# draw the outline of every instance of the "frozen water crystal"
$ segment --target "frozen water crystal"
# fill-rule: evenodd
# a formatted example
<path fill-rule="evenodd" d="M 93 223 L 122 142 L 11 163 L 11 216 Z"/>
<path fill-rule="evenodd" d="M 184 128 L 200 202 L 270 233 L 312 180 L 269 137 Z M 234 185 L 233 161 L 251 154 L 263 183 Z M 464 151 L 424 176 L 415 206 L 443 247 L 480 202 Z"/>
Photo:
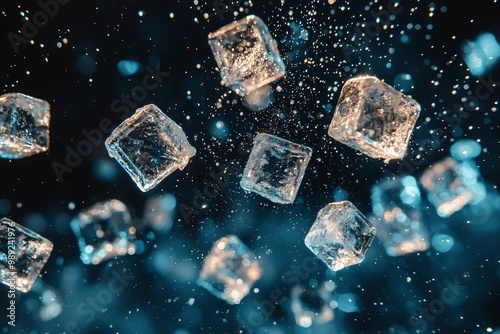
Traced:
<path fill-rule="evenodd" d="M 177 169 L 183 170 L 188 163 L 190 158 L 194 156 L 196 151 L 189 143 L 186 136 L 181 127 L 168 117 L 154 104 L 150 104 L 138 109 L 133 116 L 126 120 L 115 129 L 105 143 L 107 149 L 110 156 L 116 159 L 132 178 L 141 190 L 145 192 L 155 187 L 166 177 Z"/>
<path fill-rule="evenodd" d="M 229 87 L 242 97 L 284 76 L 285 72 L 285 66 L 280 56 L 276 42 L 270 34 L 266 25 L 261 19 L 254 15 L 250 15 L 240 20 L 231 23 L 208 35 L 209 43 L 220 71 L 223 83 Z"/>
<path fill-rule="evenodd" d="M 216 296 L 224 300 L 230 304 L 239 304 L 241 300 L 249 293 L 251 286 L 261 277 L 261 270 L 255 256 L 248 248 L 238 237 L 233 235 L 217 240 L 212 249 L 205 259 L 203 266 L 198 279 L 198 284 L 203 287 Z"/>
<path fill-rule="evenodd" d="M 135 229 L 132 225 L 130 214 L 125 204 L 117 200 L 111 200 L 100 202 L 81 212 L 72 220 L 70 224 L 78 240 L 80 251 L 80 257 L 83 263 L 96 265 L 110 258 L 122 255 L 135 253 Z"/>
<path fill-rule="evenodd" d="M 444 217 L 448 217 L 469 203 L 479 203 L 486 195 L 486 189 L 483 183 L 478 169 L 474 162 L 469 160 L 458 162 L 450 157 L 448 157 L 425 170 L 419 181 L 427 192 L 427 198 L 435 207 L 439 216 Z"/>
<path fill-rule="evenodd" d="M 305 243 L 307 247 L 331 269 L 336 271 L 348 266 L 360 263 L 363 259 L 366 252 L 371 243 L 376 231 L 374 227 L 358 209 L 350 201 L 343 201 L 341 202 L 334 202 L 327 205 L 320 210 L 315 221 L 305 238 Z"/>
<path fill-rule="evenodd" d="M 374 76 L 360 76 L 349 80 L 344 85 L 341 92 L 334 116 L 329 127 L 328 134 L 335 139 L 373 158 L 382 158 L 388 161 L 392 159 L 402 159 L 405 155 L 410 137 L 420 112 L 420 106 L 416 101 L 396 90 Z"/>
<path fill-rule="evenodd" d="M 147 200 L 145 206 L 144 220 L 147 225 L 156 230 L 166 232 L 170 231 L 173 225 L 175 217 L 176 202 L 176 198 L 171 194 L 165 194 L 167 195 L 153 197 Z"/>
<path fill-rule="evenodd" d="M 11 93 L 0 96 L 0 157 L 8 159 L 18 159 L 28 157 L 32 155 L 47 151 L 49 147 L 49 135 L 50 107 L 49 102 L 19 93 Z"/>
<path fill-rule="evenodd" d="M 295 320 L 298 325 L 302 327 L 307 328 L 315 324 L 322 324 L 331 321 L 334 317 L 333 309 L 329 306 L 331 299 L 331 290 L 327 289 L 323 284 L 322 286 L 310 287 L 295 286 L 291 292 L 291 309 L 294 315 Z"/>
<path fill-rule="evenodd" d="M 411 176 L 404 176 L 382 181 L 372 187 L 371 194 L 372 205 L 374 214 L 380 220 L 373 220 L 378 232 L 377 235 L 382 241 L 388 255 L 393 256 L 397 256 L 425 250 L 429 247 L 428 235 L 427 230 L 422 222 L 421 201 L 421 195 L 415 178 Z"/>
<path fill-rule="evenodd" d="M 0 222 L 0 279 L 1 283 L 11 286 L 20 291 L 24 292 L 28 292 L 32 287 L 49 257 L 53 248 L 52 242 L 32 231 L 16 223 L 9 219 L 3 218 Z"/>
<path fill-rule="evenodd" d="M 252 150 L 242 176 L 240 184 L 243 189 L 254 192 L 276 203 L 285 204 L 293 203 L 304 175 L 308 163 L 312 154 L 312 149 L 269 134 L 260 133 L 255 136 Z"/>

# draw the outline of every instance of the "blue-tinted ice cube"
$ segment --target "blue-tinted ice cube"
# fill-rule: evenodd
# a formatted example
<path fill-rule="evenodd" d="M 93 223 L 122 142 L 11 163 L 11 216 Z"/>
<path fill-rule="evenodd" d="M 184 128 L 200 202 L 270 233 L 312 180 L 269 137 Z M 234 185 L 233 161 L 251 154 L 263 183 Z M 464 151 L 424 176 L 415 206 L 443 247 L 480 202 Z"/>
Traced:
<path fill-rule="evenodd" d="M 448 157 L 425 170 L 419 181 L 427 192 L 427 198 L 435 207 L 439 216 L 444 217 L 448 217 L 469 203 L 477 203 L 484 199 L 486 195 L 486 189 L 476 164 L 471 160 L 458 162 L 450 157 Z"/>
<path fill-rule="evenodd" d="M 465 41 L 462 46 L 462 55 L 472 75 L 479 77 L 488 73 L 496 65 L 500 58 L 500 45 L 493 34 L 488 32 L 479 34 L 474 41 Z"/>
<path fill-rule="evenodd" d="M 223 299 L 230 304 L 239 304 L 241 300 L 249 293 L 251 286 L 261 277 L 261 270 L 255 256 L 243 242 L 237 237 L 232 235 L 217 240 L 210 252 L 206 257 L 201 271 L 197 283 L 219 298 Z"/>
<path fill-rule="evenodd" d="M 189 143 L 185 134 L 180 126 L 167 116 L 154 104 L 150 104 L 138 109 L 133 116 L 126 120 L 115 129 L 105 143 L 107 149 L 110 156 L 116 159 L 143 192 L 147 191 L 155 187 L 166 177 L 178 169 L 183 170 L 188 163 L 190 158 L 194 156 L 196 151 Z"/>
<path fill-rule="evenodd" d="M 52 242 L 36 233 L 22 226 L 7 218 L 0 219 L 0 282 L 6 285 L 12 286 L 19 291 L 26 292 L 30 290 L 37 279 L 43 267 L 48 260 L 50 256 L 53 246 Z"/>
<path fill-rule="evenodd" d="M 250 15 L 240 20 L 231 23 L 208 35 L 209 43 L 220 71 L 223 83 L 229 87 L 242 97 L 284 76 L 285 72 L 285 66 L 277 48 L 277 43 L 270 34 L 267 26 L 261 19 L 254 15 Z"/>
<path fill-rule="evenodd" d="M 27 157 L 36 154 L 47 151 L 49 147 L 49 135 L 50 107 L 49 102 L 19 93 L 11 93 L 0 96 L 0 157 L 8 159 L 18 159 Z"/>
<path fill-rule="evenodd" d="M 421 202 L 421 194 L 415 178 L 411 176 L 404 176 L 382 181 L 373 186 L 371 192 L 371 196 L 373 211 L 377 219 L 372 220 L 378 232 L 377 237 L 381 239 L 388 255 L 393 256 L 397 256 L 425 250 L 429 248 L 428 232 L 422 221 Z"/>
<path fill-rule="evenodd" d="M 405 156 L 409 140 L 417 119 L 420 113 L 420 106 L 416 101 L 393 88 L 377 78 L 372 76 L 360 76 L 348 80 L 344 85 L 341 92 L 334 116 L 330 124 L 328 132 L 329 136 L 344 144 L 349 146 L 373 158 L 382 158 L 387 161 L 393 159 L 401 159 Z"/>
<path fill-rule="evenodd" d="M 375 228 L 359 210 L 350 201 L 344 201 L 340 202 L 334 202 L 327 205 L 320 210 L 314 223 L 305 238 L 305 245 L 332 270 L 336 271 L 348 266 L 360 263 L 363 259 L 366 252 L 371 243 L 376 232 Z"/>
<path fill-rule="evenodd" d="M 293 203 L 296 196 L 312 154 L 312 149 L 269 134 L 260 133 L 255 137 L 252 150 L 242 176 L 240 184 L 243 189 L 254 192 L 274 202 L 284 204 Z"/>
<path fill-rule="evenodd" d="M 132 225 L 130 214 L 125 204 L 117 200 L 111 200 L 98 203 L 87 209 L 79 213 L 70 223 L 72 229 L 77 237 L 80 250 L 80 257 L 83 263 L 96 265 L 108 259 L 118 256 L 135 253 L 135 229 Z"/>

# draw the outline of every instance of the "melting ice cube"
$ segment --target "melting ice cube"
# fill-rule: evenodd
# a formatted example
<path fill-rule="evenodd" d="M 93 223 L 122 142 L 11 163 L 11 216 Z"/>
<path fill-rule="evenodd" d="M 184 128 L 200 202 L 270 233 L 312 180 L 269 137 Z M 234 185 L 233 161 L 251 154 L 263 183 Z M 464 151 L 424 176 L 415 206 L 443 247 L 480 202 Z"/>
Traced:
<path fill-rule="evenodd" d="M 331 269 L 336 271 L 348 266 L 360 263 L 363 259 L 366 252 L 371 243 L 376 231 L 374 227 L 358 209 L 350 201 L 343 201 L 341 202 L 333 202 L 322 208 L 318 213 L 316 220 L 305 238 L 305 243 L 307 247 Z"/>
<path fill-rule="evenodd" d="M 387 161 L 393 159 L 400 159 L 405 156 L 410 136 L 420 112 L 420 106 L 416 101 L 396 90 L 374 76 L 360 76 L 349 80 L 343 86 L 334 116 L 329 127 L 328 134 L 335 139 L 373 158 L 382 158 Z"/>
<path fill-rule="evenodd" d="M 429 247 L 428 233 L 422 221 L 421 202 L 421 195 L 415 178 L 411 176 L 404 176 L 382 181 L 373 186 L 371 192 L 371 196 L 373 211 L 377 219 L 372 220 L 378 231 L 377 235 L 382 241 L 388 255 L 393 256 L 397 256 L 425 250 Z"/>
<path fill-rule="evenodd" d="M 50 107 L 49 102 L 19 93 L 11 93 L 0 96 L 0 157 L 8 159 L 18 159 L 27 157 L 36 154 L 47 151 L 49 147 L 49 133 Z"/>
<path fill-rule="evenodd" d="M 427 192 L 427 198 L 435 207 L 439 216 L 444 217 L 448 217 L 469 203 L 477 203 L 484 199 L 486 195 L 486 189 L 483 183 L 478 169 L 476 165 L 473 161 L 469 160 L 458 162 L 450 157 L 448 157 L 425 170 L 419 181 Z"/>
<path fill-rule="evenodd" d="M 0 220 L 0 282 L 23 292 L 28 292 L 32 287 L 49 257 L 53 248 L 52 242 L 32 231 L 6 218 Z"/>
<path fill-rule="evenodd" d="M 220 71 L 223 83 L 229 87 L 242 97 L 284 76 L 285 72 L 285 66 L 279 53 L 276 42 L 270 34 L 266 25 L 261 19 L 254 15 L 250 15 L 240 20 L 231 23 L 208 35 L 209 43 Z"/>
<path fill-rule="evenodd" d="M 254 140 L 253 148 L 243 173 L 240 184 L 243 189 L 254 192 L 274 202 L 282 204 L 288 204 L 294 201 L 303 178 L 307 166 L 312 154 L 312 149 L 269 134 L 259 133 Z"/>
<path fill-rule="evenodd" d="M 132 225 L 131 217 L 127 208 L 123 203 L 117 200 L 110 200 L 108 201 L 100 202 L 81 212 L 72 220 L 70 224 L 78 240 L 81 255 L 80 256 L 83 263 L 96 265 L 110 258 L 122 255 L 135 253 L 135 229 Z"/>
<path fill-rule="evenodd" d="M 107 149 L 110 156 L 116 159 L 143 192 L 147 191 L 155 187 L 166 177 L 177 169 L 183 170 L 196 151 L 189 143 L 185 134 L 180 126 L 168 117 L 154 104 L 150 104 L 138 109 L 133 116 L 126 120 L 115 129 L 105 143 Z"/>
<path fill-rule="evenodd" d="M 251 286 L 261 277 L 261 270 L 255 256 L 248 248 L 238 237 L 232 235 L 220 239 L 216 241 L 212 249 L 205 259 L 198 281 L 198 284 L 203 287 L 216 296 L 224 300 L 230 304 L 239 304 L 241 300 L 249 293 Z"/>

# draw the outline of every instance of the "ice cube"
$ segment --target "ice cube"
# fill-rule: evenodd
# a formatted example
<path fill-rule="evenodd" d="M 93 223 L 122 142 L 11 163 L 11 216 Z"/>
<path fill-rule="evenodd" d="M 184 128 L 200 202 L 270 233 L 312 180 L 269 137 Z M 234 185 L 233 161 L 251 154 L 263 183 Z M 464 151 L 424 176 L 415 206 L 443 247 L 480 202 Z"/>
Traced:
<path fill-rule="evenodd" d="M 312 154 L 312 149 L 269 134 L 260 133 L 255 136 L 252 150 L 242 176 L 240 184 L 243 189 L 254 192 L 274 202 L 282 204 L 288 204 L 294 201 L 303 178 L 307 166 Z"/>
<path fill-rule="evenodd" d="M 344 201 L 340 202 L 333 202 L 327 205 L 320 210 L 314 223 L 305 238 L 305 245 L 332 270 L 336 271 L 348 266 L 360 263 L 363 259 L 366 252 L 371 243 L 376 231 L 374 227 L 358 209 L 350 201 Z"/>
<path fill-rule="evenodd" d="M 315 324 L 323 324 L 333 320 L 334 316 L 333 310 L 330 306 L 331 298 L 331 290 L 328 290 L 323 283 L 323 285 L 314 287 L 305 287 L 298 285 L 293 287 L 291 294 L 291 309 L 297 324 L 302 327 L 307 328 Z"/>
<path fill-rule="evenodd" d="M 410 137 L 420 112 L 420 106 L 416 101 L 396 90 L 374 76 L 360 76 L 349 80 L 344 85 L 341 92 L 334 116 L 329 127 L 328 134 L 335 139 L 373 158 L 382 158 L 388 161 L 392 159 L 402 159 L 405 155 Z"/>
<path fill-rule="evenodd" d="M 108 201 L 100 202 L 81 212 L 72 220 L 70 224 L 78 240 L 80 251 L 80 257 L 83 263 L 96 265 L 108 259 L 118 256 L 135 253 L 135 229 L 132 225 L 131 217 L 127 208 L 123 203 L 117 200 L 110 200 Z"/>
<path fill-rule="evenodd" d="M 209 43 L 220 71 L 223 83 L 242 97 L 284 76 L 285 72 L 285 66 L 277 48 L 277 43 L 270 34 L 267 26 L 259 17 L 252 15 L 231 23 L 208 35 Z"/>
<path fill-rule="evenodd" d="M 485 32 L 478 35 L 474 41 L 465 41 L 462 46 L 462 56 L 466 63 L 472 75 L 479 77 L 484 75 L 493 69 L 500 59 L 500 45 L 493 34 L 489 32 Z"/>
<path fill-rule="evenodd" d="M 166 232 L 170 231 L 174 223 L 175 216 L 176 202 L 176 198 L 171 194 L 165 194 L 165 195 L 153 197 L 147 200 L 145 205 L 144 222 L 149 226 L 154 229 L 158 231 Z"/>
<path fill-rule="evenodd" d="M 373 186 L 371 192 L 371 197 L 373 212 L 378 219 L 372 220 L 378 232 L 377 237 L 382 241 L 388 255 L 393 256 L 398 256 L 410 253 L 427 250 L 429 246 L 428 232 L 422 220 L 421 194 L 415 178 L 411 176 L 402 176 L 382 181 Z"/>
<path fill-rule="evenodd" d="M 444 217 L 448 217 L 469 203 L 476 204 L 486 197 L 486 189 L 476 165 L 472 160 L 458 162 L 450 157 L 448 157 L 425 170 L 419 181 L 427 192 L 427 198 L 436 209 L 439 216 Z"/>
<path fill-rule="evenodd" d="M 261 277 L 261 270 L 254 254 L 248 248 L 238 237 L 233 235 L 217 240 L 210 252 L 206 257 L 201 271 L 197 283 L 219 298 L 224 300 L 230 304 L 239 304 L 241 300 L 249 293 L 251 286 Z"/>
<path fill-rule="evenodd" d="M 22 226 L 7 218 L 3 218 L 0 222 L 0 282 L 6 285 L 11 286 L 20 291 L 27 292 L 30 290 L 37 279 L 43 267 L 50 256 L 53 246 L 52 242 L 32 231 Z"/>
<path fill-rule="evenodd" d="M 190 158 L 194 156 L 196 151 L 189 143 L 186 136 L 181 127 L 168 117 L 154 104 L 150 104 L 138 109 L 130 118 L 126 120 L 115 129 L 105 143 L 107 149 L 110 156 L 116 159 L 143 192 L 147 191 L 155 187 L 166 177 L 177 169 L 183 170 L 188 163 Z"/>
<path fill-rule="evenodd" d="M 47 151 L 49 148 L 49 135 L 50 107 L 49 102 L 19 93 L 11 93 L 0 96 L 0 157 L 7 159 L 18 159 L 28 157 L 32 155 Z"/>

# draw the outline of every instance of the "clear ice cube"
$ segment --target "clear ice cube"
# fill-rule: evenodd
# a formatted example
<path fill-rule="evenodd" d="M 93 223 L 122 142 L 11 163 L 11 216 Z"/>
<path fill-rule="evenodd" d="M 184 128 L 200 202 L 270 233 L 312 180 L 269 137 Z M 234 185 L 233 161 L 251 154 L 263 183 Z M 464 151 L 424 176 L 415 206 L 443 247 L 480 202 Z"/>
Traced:
<path fill-rule="evenodd" d="M 305 238 L 305 243 L 308 248 L 332 270 L 336 271 L 348 266 L 360 263 L 363 259 L 366 252 L 371 243 L 376 231 L 374 227 L 360 211 L 350 201 L 343 201 L 341 202 L 334 202 L 327 205 L 320 210 L 315 221 Z"/>
<path fill-rule="evenodd" d="M 405 155 L 410 137 L 420 112 L 420 106 L 416 101 L 396 90 L 374 76 L 360 76 L 349 80 L 344 85 L 341 92 L 334 116 L 329 127 L 328 133 L 332 138 L 373 158 L 382 158 L 386 161 L 393 159 L 402 159 Z"/>
<path fill-rule="evenodd" d="M 32 155 L 47 151 L 49 148 L 49 135 L 50 107 L 49 102 L 19 93 L 11 93 L 0 96 L 0 157 L 7 159 L 18 159 L 28 157 Z"/>
<path fill-rule="evenodd" d="M 294 286 L 291 292 L 291 308 L 297 325 L 306 328 L 310 327 L 314 324 L 323 324 L 333 320 L 334 316 L 333 310 L 330 306 L 332 289 L 326 288 L 329 286 L 334 287 L 333 282 L 326 282 L 329 284 L 323 284 L 319 286 L 313 287 Z"/>
<path fill-rule="evenodd" d="M 294 201 L 306 170 L 308 164 L 312 154 L 312 149 L 269 134 L 259 133 L 254 139 L 253 147 L 242 176 L 240 184 L 243 189 L 254 192 L 274 202 L 282 204 L 290 204 Z"/>
<path fill-rule="evenodd" d="M 429 239 L 427 230 L 422 220 L 421 194 L 415 178 L 411 176 L 402 176 L 382 181 L 373 186 L 371 190 L 371 197 L 373 212 L 378 219 L 372 220 L 377 230 L 377 237 L 382 241 L 388 255 L 393 256 L 398 256 L 410 253 L 428 250 L 429 244 Z"/>
<path fill-rule="evenodd" d="M 36 233 L 22 226 L 7 218 L 3 218 L 0 222 L 0 282 L 6 285 L 11 286 L 20 291 L 27 292 L 30 290 L 37 279 L 43 267 L 49 258 L 53 247 L 52 242 Z"/>
<path fill-rule="evenodd" d="M 166 195 L 152 197 L 146 201 L 144 212 L 144 220 L 145 224 L 158 231 L 166 232 L 170 231 L 174 223 L 175 216 L 176 202 L 176 198 L 171 194 L 164 194 Z"/>
<path fill-rule="evenodd" d="M 155 104 L 150 104 L 138 109 L 134 114 L 115 129 L 105 143 L 109 155 L 117 160 L 138 186 L 141 191 L 145 192 L 155 187 L 166 177 L 176 170 L 185 168 L 191 157 L 195 156 L 196 150 L 189 143 L 185 134 L 180 126 L 167 116 Z"/>
<path fill-rule="evenodd" d="M 439 216 L 443 217 L 447 217 L 459 210 L 469 203 L 476 204 L 485 198 L 486 194 L 486 189 L 476 164 L 471 160 L 459 162 L 450 157 L 448 157 L 425 170 L 419 181 L 427 192 L 427 198 L 436 209 Z"/>
<path fill-rule="evenodd" d="M 95 204 L 89 208 L 80 212 L 70 223 L 72 229 L 77 237 L 80 250 L 80 257 L 83 263 L 96 265 L 108 259 L 118 256 L 135 253 L 135 229 L 132 225 L 131 217 L 127 208 L 123 203 L 117 200 L 110 200 Z"/>
<path fill-rule="evenodd" d="M 261 270 L 255 256 L 243 242 L 237 237 L 233 235 L 217 240 L 210 252 L 206 257 L 201 271 L 197 283 L 219 298 L 230 304 L 239 304 L 241 300 L 249 293 L 251 286 L 261 277 Z"/>
<path fill-rule="evenodd" d="M 231 23 L 208 35 L 209 43 L 220 71 L 223 83 L 242 97 L 284 76 L 285 72 L 285 66 L 277 48 L 277 43 L 270 34 L 267 26 L 259 17 L 252 15 Z"/>

